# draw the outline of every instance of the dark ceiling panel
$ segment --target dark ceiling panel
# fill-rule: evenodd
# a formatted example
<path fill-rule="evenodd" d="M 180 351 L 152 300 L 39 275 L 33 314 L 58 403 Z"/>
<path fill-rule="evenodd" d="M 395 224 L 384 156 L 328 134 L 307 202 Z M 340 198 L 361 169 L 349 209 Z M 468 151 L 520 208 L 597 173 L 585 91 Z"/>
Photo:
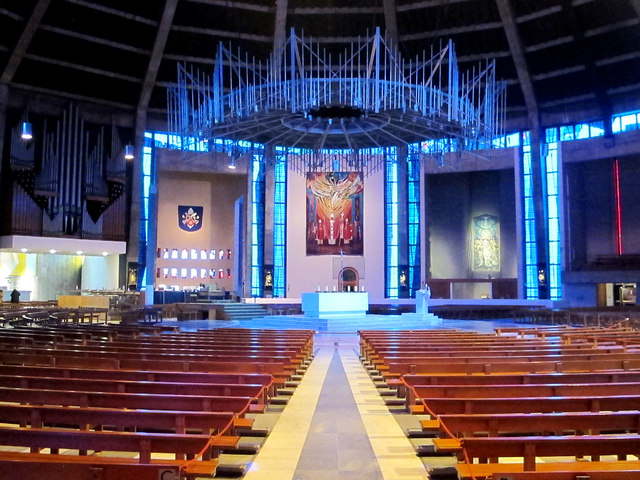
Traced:
<path fill-rule="evenodd" d="M 590 93 L 585 82 L 585 71 L 578 71 L 580 72 L 568 73 L 561 76 L 548 78 L 535 81 L 535 86 L 537 93 L 537 99 L 539 103 L 552 102 L 562 98 L 570 98 L 585 95 Z"/>
<path fill-rule="evenodd" d="M 604 60 L 630 54 L 638 55 L 640 52 L 640 25 L 621 28 L 614 31 L 605 32 L 601 34 L 590 36 L 585 39 L 588 50 L 595 61 Z"/>
<path fill-rule="evenodd" d="M 12 50 L 15 46 L 24 28 L 24 23 L 12 16 L 0 15 L 0 30 L 2 33 L 0 36 L 0 45 L 3 49 Z"/>
<path fill-rule="evenodd" d="M 78 48 L 78 39 L 73 37 L 47 31 L 41 29 L 34 38 L 28 51 L 30 57 L 46 58 L 54 62 L 69 64 L 69 68 L 73 70 L 73 64 L 81 70 L 84 68 L 102 71 L 107 75 L 111 73 L 118 75 L 131 76 L 135 78 L 143 78 L 150 53 L 149 51 L 133 51 L 120 48 L 112 44 L 89 42 L 83 43 L 83 48 Z"/>
<path fill-rule="evenodd" d="M 42 22 L 42 26 L 71 31 L 81 36 L 88 36 L 100 39 L 107 39 L 134 47 L 148 50 L 152 48 L 157 25 L 160 15 L 156 13 L 156 17 L 150 16 L 148 11 L 144 17 L 137 17 L 123 10 L 118 15 L 112 7 L 107 11 L 86 7 L 82 4 L 77 4 L 58 0 L 52 2 Z"/>
<path fill-rule="evenodd" d="M 573 13 L 581 30 L 589 30 L 598 28 L 604 25 L 608 25 L 627 20 L 637 18 L 637 16 L 633 9 L 629 0 L 608 0 L 604 9 L 602 2 L 585 2 L 573 8 Z"/>
<path fill-rule="evenodd" d="M 103 102 L 112 102 L 125 105 L 136 105 L 140 92 L 139 83 L 110 78 L 93 73 L 78 71 L 71 71 L 67 68 L 56 65 L 47 65 L 47 76 L 38 75 L 43 70 L 40 63 L 24 59 L 14 81 L 19 84 L 31 85 L 36 88 L 48 91 L 57 91 L 63 96 L 68 95 L 74 98 L 81 97 L 97 100 Z"/>
<path fill-rule="evenodd" d="M 103 102 L 122 104 L 129 110 L 136 108 L 165 7 L 165 1 L 144 2 L 132 0 L 52 0 L 23 57 L 17 57 L 12 82 L 36 90 L 45 89 L 62 95 L 77 95 Z M 594 104 L 593 89 L 600 85 L 604 92 L 616 92 L 615 102 L 630 100 L 630 106 L 640 104 L 640 21 L 629 0 L 510 0 L 519 38 L 525 51 L 526 71 L 522 73 L 531 77 L 541 113 L 571 111 L 587 104 L 572 101 L 576 95 L 590 95 L 591 110 Z M 462 72 L 468 71 L 480 62 L 495 59 L 498 78 L 508 81 L 508 109 L 516 117 L 526 114 L 519 78 L 495 0 L 395 0 L 400 52 L 406 60 L 453 39 Z M 218 42 L 264 62 L 272 51 L 276 17 L 275 0 L 179 0 L 162 55 L 149 107 L 155 111 L 166 109 L 166 84 L 176 81 L 176 64 L 181 60 L 210 75 Z M 349 44 L 349 39 L 372 34 L 376 26 L 386 29 L 382 0 L 287 0 L 286 35 L 293 26 L 298 34 L 326 40 L 324 47 L 334 63 Z M 6 2 L 0 10 L 0 68 L 5 68 L 31 16 L 36 0 Z M 594 71 L 596 76 L 585 77 L 585 73 Z"/>

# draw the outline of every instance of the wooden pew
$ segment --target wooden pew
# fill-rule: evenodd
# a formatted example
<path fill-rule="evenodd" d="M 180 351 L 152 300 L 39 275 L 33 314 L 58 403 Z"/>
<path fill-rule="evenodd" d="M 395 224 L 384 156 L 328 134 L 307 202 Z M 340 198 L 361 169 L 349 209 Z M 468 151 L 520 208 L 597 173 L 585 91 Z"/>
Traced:
<path fill-rule="evenodd" d="M 72 432 L 63 429 L 43 428 L 0 428 L 0 445 L 17 447 L 28 447 L 33 453 L 1 452 L 0 457 L 5 460 L 33 459 L 37 458 L 41 461 L 62 461 L 72 464 L 76 462 L 85 463 L 90 458 L 92 464 L 99 466 L 103 464 L 134 465 L 155 463 L 152 455 L 158 453 L 168 453 L 193 459 L 204 451 L 203 459 L 195 461 L 176 459 L 171 460 L 163 459 L 158 462 L 162 465 L 173 465 L 178 467 L 188 475 L 214 476 L 218 461 L 210 458 L 207 446 L 210 439 L 210 435 L 149 433 L 143 432 L 79 431 Z M 138 459 L 127 458 L 127 456 L 111 457 L 48 453 L 50 454 L 37 453 L 42 449 L 48 448 L 58 452 L 60 449 L 129 452 L 137 454 Z M 124 474 L 132 478 L 131 473 Z M 125 472 L 127 468 L 120 467 Z"/>
<path fill-rule="evenodd" d="M 81 456 L 56 455 L 6 452 L 0 451 L 0 471 L 10 472 L 15 479 L 36 479 L 59 480 L 82 479 L 121 480 L 178 480 L 180 476 L 180 464 L 171 464 L 170 461 L 147 464 L 136 463 L 118 458 L 111 460 L 107 457 Z M 209 470 L 215 471 L 215 466 L 209 462 L 210 466 Z M 208 476 L 210 472 L 203 471 L 201 476 Z"/>
<path fill-rule="evenodd" d="M 69 352 L 73 354 L 84 355 L 97 353 L 106 356 L 117 356 L 121 358 L 143 358 L 182 359 L 186 357 L 198 361 L 220 360 L 227 361 L 233 357 L 239 357 L 255 359 L 259 361 L 288 361 L 297 367 L 306 357 L 296 349 L 274 348 L 236 345 L 222 347 L 213 345 L 199 344 L 194 345 L 170 343 L 164 343 L 156 345 L 141 344 L 137 345 L 132 343 L 124 346 L 115 345 L 111 343 L 97 344 L 87 342 L 82 345 L 63 343 L 59 343 L 54 347 L 27 345 L 14 347 L 15 351 L 31 353 L 46 353 L 54 350 L 58 352 Z"/>
<path fill-rule="evenodd" d="M 239 359 L 234 362 L 178 361 L 180 360 L 132 360 L 112 358 L 66 356 L 10 353 L 0 352 L 0 364 L 7 365 L 30 365 L 53 366 L 73 368 L 121 369 L 130 370 L 155 370 L 173 372 L 198 372 L 262 374 L 272 374 L 275 386 L 281 386 L 288 380 L 293 372 L 291 368 L 284 364 L 275 362 L 266 363 L 246 361 Z"/>
<path fill-rule="evenodd" d="M 441 438 L 445 436 L 444 428 L 450 433 L 458 437 L 485 436 L 496 437 L 502 435 L 524 434 L 533 433 L 539 435 L 551 433 L 557 435 L 572 431 L 576 434 L 590 434 L 595 435 L 604 432 L 627 432 L 640 433 L 640 411 L 602 412 L 573 412 L 541 413 L 487 414 L 474 414 L 464 415 L 444 414 L 438 415 L 437 420 L 424 420 L 420 423 L 430 431 L 439 430 Z"/>
<path fill-rule="evenodd" d="M 18 347 L 13 351 L 17 354 L 56 356 L 89 357 L 99 357 L 105 359 L 109 358 L 125 360 L 193 361 L 198 362 L 220 362 L 247 361 L 257 363 L 277 363 L 290 364 L 293 369 L 296 365 L 290 357 L 281 354 L 277 356 L 271 355 L 254 355 L 250 353 L 237 352 L 233 354 L 204 354 L 185 352 L 172 352 L 157 353 L 131 352 L 97 348 L 93 349 L 81 347 L 65 348 L 60 345 L 54 348 L 34 347 L 30 346 Z"/>
<path fill-rule="evenodd" d="M 622 480 L 640 480 L 640 469 L 636 470 L 626 469 L 626 467 L 633 468 L 632 466 L 622 464 L 619 470 L 615 470 L 616 466 L 619 462 L 611 462 L 613 465 L 604 465 L 604 467 L 608 467 L 612 470 L 592 471 L 587 471 L 580 469 L 581 465 L 573 463 L 569 465 L 565 471 L 558 470 L 545 472 L 546 471 L 524 472 L 496 473 L 492 474 L 493 480 Z M 568 468 L 573 466 L 574 470 Z"/>
<path fill-rule="evenodd" d="M 595 347 L 589 344 L 579 344 L 575 345 L 552 345 L 531 347 L 526 345 L 492 346 L 477 346 L 471 345 L 457 348 L 448 346 L 435 347 L 427 349 L 415 349 L 408 347 L 385 347 L 377 349 L 375 354 L 370 354 L 368 358 L 370 361 L 383 359 L 391 357 L 418 357 L 422 356 L 445 357 L 488 357 L 498 355 L 505 356 L 556 355 L 581 354 L 626 353 L 625 345 L 610 345 Z"/>
<path fill-rule="evenodd" d="M 91 392 L 61 390 L 14 388 L 0 387 L 0 401 L 21 404 L 75 406 L 161 410 L 209 411 L 232 412 L 242 415 L 250 411 L 252 397 L 213 396 L 197 395 L 179 395 L 135 393 Z"/>
<path fill-rule="evenodd" d="M 605 355 L 604 359 L 584 360 L 534 361 L 529 362 L 499 361 L 480 361 L 473 363 L 407 363 L 401 362 L 389 363 L 388 371 L 381 372 L 384 378 L 399 378 L 405 374 L 451 374 L 456 373 L 460 375 L 506 373 L 514 373 L 518 374 L 527 373 L 579 372 L 617 370 L 640 370 L 640 358 L 618 359 L 608 359 Z"/>
<path fill-rule="evenodd" d="M 407 397 L 407 405 L 415 404 L 415 393 L 411 387 L 422 385 L 521 385 L 556 384 L 618 383 L 640 382 L 640 371 L 614 371 L 610 372 L 553 373 L 523 374 L 461 375 L 457 374 L 451 375 L 404 375 L 399 379 L 389 379 L 387 383 L 392 387 L 396 387 L 400 398 Z"/>
<path fill-rule="evenodd" d="M 401 378 L 407 387 L 415 385 L 491 385 L 495 384 L 502 385 L 511 384 L 516 385 L 541 384 L 605 383 L 626 382 L 640 382 L 640 370 L 638 371 L 615 371 L 607 372 L 603 371 L 591 372 L 561 373 L 519 374 L 464 375 L 431 375 L 425 374 L 405 375 Z"/>
<path fill-rule="evenodd" d="M 101 337 L 97 339 L 88 333 L 83 332 L 55 333 L 48 334 L 25 332 L 16 332 L 12 330 L 0 332 L 0 345 L 6 345 L 12 348 L 20 346 L 30 346 L 34 348 L 85 349 L 101 349 L 107 351 L 119 351 L 133 353 L 148 353 L 187 352 L 201 355 L 215 353 L 222 354 L 250 354 L 275 356 L 284 355 L 298 363 L 309 358 L 311 351 L 303 344 L 283 344 L 279 342 L 268 343 L 252 342 L 237 342 L 188 339 L 184 338 L 148 337 L 137 337 L 126 340 L 121 338 L 111 340 Z"/>
<path fill-rule="evenodd" d="M 13 376 L 0 374 L 0 385 L 13 388 L 23 388 L 101 392 L 138 393 L 185 395 L 230 396 L 253 397 L 262 409 L 267 401 L 265 385 L 255 384 L 190 383 L 182 382 L 135 381 L 125 380 L 68 378 L 36 376 Z"/>
<path fill-rule="evenodd" d="M 621 395 L 623 396 L 599 397 L 555 397 L 547 398 L 543 397 L 523 398 L 519 397 L 513 398 L 437 398 L 424 400 L 429 409 L 437 415 L 446 414 L 474 414 L 530 413 L 577 412 L 588 412 L 637 410 L 640 400 L 640 396 L 634 395 Z M 412 413 L 426 413 L 422 408 L 414 408 Z"/>
<path fill-rule="evenodd" d="M 635 396 L 640 394 L 640 383 L 587 383 L 583 384 L 539 384 L 517 385 L 417 385 L 412 387 L 407 398 L 407 408 L 410 412 L 417 402 L 423 399 L 429 404 L 431 400 L 441 398 L 486 398 L 490 399 L 497 398 L 501 399 L 514 398 L 585 397 L 594 398 L 629 395 Z"/>
<path fill-rule="evenodd" d="M 104 370 L 78 367 L 78 368 L 47 366 L 0 365 L 0 375 L 36 376 L 95 379 L 158 382 L 210 383 L 239 384 L 256 384 L 268 387 L 273 382 L 273 377 L 269 374 L 243 373 L 192 372 L 182 372 L 155 370 L 116 370 L 112 369 Z"/>
<path fill-rule="evenodd" d="M 375 368 L 384 375 L 388 369 L 390 374 L 397 372 L 400 367 L 411 371 L 411 365 L 429 365 L 436 369 L 438 365 L 445 365 L 449 370 L 456 367 L 464 371 L 465 365 L 478 365 L 495 365 L 491 372 L 495 371 L 502 363 L 514 365 L 523 365 L 524 371 L 528 371 L 527 364 L 541 364 L 554 362 L 558 364 L 579 366 L 583 361 L 585 364 L 603 361 L 611 362 L 616 361 L 625 362 L 633 362 L 640 367 L 640 353 L 608 353 L 560 354 L 517 356 L 500 355 L 500 353 L 495 353 L 491 356 L 478 356 L 460 357 L 434 356 L 404 357 L 400 356 L 390 357 L 374 362 Z M 395 370 L 391 371 L 391 365 L 395 365 Z"/>
<path fill-rule="evenodd" d="M 233 422 L 236 415 L 232 412 L 179 411 L 169 410 L 118 409 L 99 407 L 76 407 L 9 404 L 2 404 L 0 408 L 0 419 L 2 423 L 39 428 L 62 425 L 68 428 L 76 428 L 80 430 L 99 429 L 114 429 L 118 430 L 133 429 L 137 431 L 153 431 L 170 432 L 183 434 L 196 432 L 209 435 L 221 432 L 233 435 Z"/>
<path fill-rule="evenodd" d="M 580 470 L 587 472 L 591 469 L 596 470 L 613 470 L 622 471 L 626 468 L 637 471 L 640 467 L 640 461 L 626 461 L 623 457 L 637 454 L 640 449 L 640 435 L 585 435 L 583 436 L 550 436 L 506 437 L 474 437 L 464 438 L 462 443 L 466 458 L 472 459 L 498 459 L 502 457 L 519 457 L 523 459 L 521 463 L 509 464 L 495 462 L 475 464 L 465 463 L 457 464 L 456 468 L 461 479 L 471 478 L 471 474 L 476 478 L 486 478 L 498 472 L 523 471 L 534 471 L 538 470 L 551 471 L 557 469 L 566 471 L 568 462 L 560 463 L 536 463 L 536 457 L 554 457 L 561 456 L 580 457 L 591 456 L 592 462 L 578 461 Z M 601 455 L 616 455 L 619 459 L 615 464 L 607 466 L 608 461 L 599 461 Z M 625 478 L 622 472 L 620 478 Z"/>

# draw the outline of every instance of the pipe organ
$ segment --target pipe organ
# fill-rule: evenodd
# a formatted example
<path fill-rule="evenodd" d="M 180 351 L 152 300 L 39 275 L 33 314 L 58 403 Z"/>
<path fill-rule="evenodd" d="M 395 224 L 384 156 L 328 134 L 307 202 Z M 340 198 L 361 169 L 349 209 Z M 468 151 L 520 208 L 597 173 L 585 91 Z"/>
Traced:
<path fill-rule="evenodd" d="M 20 124 L 11 130 L 10 157 L 9 161 L 11 181 L 11 222 L 9 234 L 37 235 L 119 240 L 126 240 L 126 199 L 127 171 L 123 145 L 118 129 L 113 121 L 111 125 L 91 125 L 82 118 L 82 113 L 77 105 L 70 104 L 59 118 L 41 118 L 39 123 L 34 123 L 34 139 L 26 141 L 20 137 Z M 104 222 L 102 217 L 115 215 L 117 219 Z M 5 223 L 2 230 L 8 230 Z"/>

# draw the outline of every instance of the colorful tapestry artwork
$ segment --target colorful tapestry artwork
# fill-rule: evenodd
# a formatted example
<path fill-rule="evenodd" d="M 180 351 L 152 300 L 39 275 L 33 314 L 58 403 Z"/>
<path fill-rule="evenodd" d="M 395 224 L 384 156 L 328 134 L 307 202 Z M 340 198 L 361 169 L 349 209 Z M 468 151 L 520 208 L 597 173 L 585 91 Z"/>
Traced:
<path fill-rule="evenodd" d="M 309 172 L 306 177 L 307 237 L 307 255 L 363 255 L 363 177 L 361 172 Z"/>
<path fill-rule="evenodd" d="M 488 271 L 496 271 L 500 270 L 499 222 L 497 217 L 492 215 L 484 214 L 473 218 L 473 244 L 472 248 L 473 256 L 473 270 Z"/>

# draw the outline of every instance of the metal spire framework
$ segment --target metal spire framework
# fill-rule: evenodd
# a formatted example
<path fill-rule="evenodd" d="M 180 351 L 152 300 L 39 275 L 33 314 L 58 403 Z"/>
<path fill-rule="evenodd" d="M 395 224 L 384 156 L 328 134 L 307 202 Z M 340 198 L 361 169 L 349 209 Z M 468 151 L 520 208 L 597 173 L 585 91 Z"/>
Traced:
<path fill-rule="evenodd" d="M 438 50 L 423 51 L 422 56 L 407 60 L 400 55 L 397 44 L 382 36 L 379 29 L 370 37 L 353 42 L 338 55 L 328 53 L 319 42 L 299 36 L 291 29 L 289 37 L 283 46 L 272 53 L 265 63 L 219 44 L 212 77 L 180 64 L 178 68 L 178 82 L 168 88 L 168 122 L 170 131 L 182 137 L 184 145 L 194 141 L 207 141 L 210 150 L 224 151 L 232 158 L 272 145 L 285 149 L 289 167 L 301 173 L 309 171 L 363 171 L 365 175 L 380 169 L 384 161 L 384 149 L 436 139 L 426 153 L 441 156 L 445 151 L 466 150 L 482 156 L 504 132 L 505 98 L 504 82 L 496 80 L 495 61 L 488 61 L 465 73 L 459 72 L 454 46 L 451 41 Z"/>

